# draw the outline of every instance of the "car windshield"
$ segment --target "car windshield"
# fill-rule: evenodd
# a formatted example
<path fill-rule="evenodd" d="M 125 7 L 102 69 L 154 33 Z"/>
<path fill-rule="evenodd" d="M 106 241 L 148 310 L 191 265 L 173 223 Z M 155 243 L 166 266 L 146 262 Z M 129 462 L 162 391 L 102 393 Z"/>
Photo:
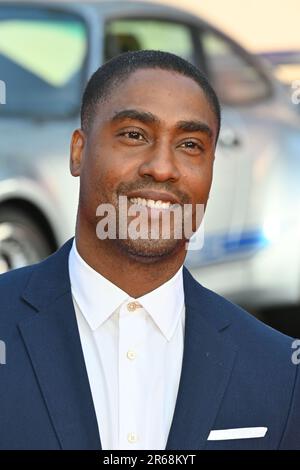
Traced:
<path fill-rule="evenodd" d="M 51 115 L 56 116 L 69 114 L 78 109 L 79 105 L 83 79 L 83 65 L 85 60 L 87 48 L 87 37 L 84 23 L 77 19 L 53 17 L 48 18 L 8 18 L 0 19 L 0 78 L 6 85 L 6 105 L 1 107 L 1 114 L 27 114 L 35 116 Z"/>

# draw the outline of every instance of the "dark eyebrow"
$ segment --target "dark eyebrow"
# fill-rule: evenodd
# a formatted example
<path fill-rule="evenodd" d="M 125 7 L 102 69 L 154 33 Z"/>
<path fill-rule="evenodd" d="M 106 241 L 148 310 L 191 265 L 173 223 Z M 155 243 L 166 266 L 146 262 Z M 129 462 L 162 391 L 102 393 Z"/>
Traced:
<path fill-rule="evenodd" d="M 210 138 L 213 134 L 211 128 L 206 124 L 200 121 L 179 121 L 176 126 L 179 130 L 190 132 L 196 132 L 198 131 L 206 133 Z"/>
<path fill-rule="evenodd" d="M 135 109 L 125 109 L 115 113 L 111 120 L 113 122 L 118 121 L 124 119 L 130 119 L 139 121 L 145 124 L 159 124 L 160 120 L 154 115 L 150 112 L 144 111 L 139 111 Z M 175 125 L 178 130 L 189 132 L 195 132 L 199 131 L 207 134 L 211 138 L 213 134 L 209 126 L 201 121 L 180 121 Z"/>
<path fill-rule="evenodd" d="M 128 118 L 128 119 L 137 120 L 142 122 L 146 124 L 157 123 L 159 123 L 159 119 L 151 113 L 149 112 L 144 111 L 140 111 L 133 109 L 125 109 L 118 112 L 116 112 L 112 118 L 112 122 L 117 121 Z"/>

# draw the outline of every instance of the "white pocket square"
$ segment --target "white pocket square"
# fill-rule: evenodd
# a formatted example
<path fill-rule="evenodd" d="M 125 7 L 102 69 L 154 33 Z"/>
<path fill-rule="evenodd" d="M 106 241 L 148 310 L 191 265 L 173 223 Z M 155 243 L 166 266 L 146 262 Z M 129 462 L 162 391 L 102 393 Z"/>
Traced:
<path fill-rule="evenodd" d="M 242 439 L 257 438 L 264 437 L 267 431 L 268 427 L 250 427 L 246 428 L 235 428 L 231 429 L 213 430 L 210 433 L 207 440 L 211 440 L 214 441 L 219 440 Z"/>

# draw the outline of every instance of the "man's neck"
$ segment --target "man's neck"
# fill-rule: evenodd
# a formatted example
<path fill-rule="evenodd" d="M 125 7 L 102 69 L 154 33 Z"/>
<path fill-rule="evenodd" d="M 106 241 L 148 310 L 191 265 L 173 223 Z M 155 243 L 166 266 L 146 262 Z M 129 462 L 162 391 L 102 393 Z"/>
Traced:
<path fill-rule="evenodd" d="M 80 233 L 80 230 L 76 230 L 76 247 L 79 254 L 89 266 L 134 298 L 140 297 L 157 288 L 173 277 L 183 264 L 186 252 L 182 250 L 174 255 L 153 260 L 137 258 L 129 255 L 118 247 L 114 240 L 100 240 L 95 236 L 90 236 Z"/>

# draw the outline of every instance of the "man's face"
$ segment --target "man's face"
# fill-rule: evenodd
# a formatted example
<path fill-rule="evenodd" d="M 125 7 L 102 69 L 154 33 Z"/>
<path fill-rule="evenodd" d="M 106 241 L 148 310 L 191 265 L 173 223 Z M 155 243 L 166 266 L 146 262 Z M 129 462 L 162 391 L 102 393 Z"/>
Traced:
<path fill-rule="evenodd" d="M 178 73 L 159 69 L 142 69 L 133 73 L 109 94 L 104 103 L 99 103 L 88 133 L 76 130 L 73 136 L 71 148 L 71 171 L 74 176 L 80 175 L 80 201 L 79 205 L 80 223 L 94 231 L 96 238 L 96 227 L 97 223 L 96 210 L 100 203 L 111 203 L 119 213 L 119 195 L 127 196 L 129 208 L 132 203 L 154 205 L 149 200 L 168 202 L 179 204 L 192 204 L 194 216 L 196 204 L 206 205 L 211 185 L 217 127 L 217 119 L 203 91 L 195 81 Z M 161 237 L 157 239 L 117 239 L 110 242 L 116 244 L 129 255 L 152 260 L 175 253 L 185 245 L 185 239 L 179 240 L 172 236 L 176 224 L 171 216 L 171 235 L 168 240 Z M 148 208 L 150 218 L 150 212 L 157 214 L 157 210 Z M 160 211 L 168 209 L 166 203 Z M 128 224 L 134 218 L 129 217 Z"/>

